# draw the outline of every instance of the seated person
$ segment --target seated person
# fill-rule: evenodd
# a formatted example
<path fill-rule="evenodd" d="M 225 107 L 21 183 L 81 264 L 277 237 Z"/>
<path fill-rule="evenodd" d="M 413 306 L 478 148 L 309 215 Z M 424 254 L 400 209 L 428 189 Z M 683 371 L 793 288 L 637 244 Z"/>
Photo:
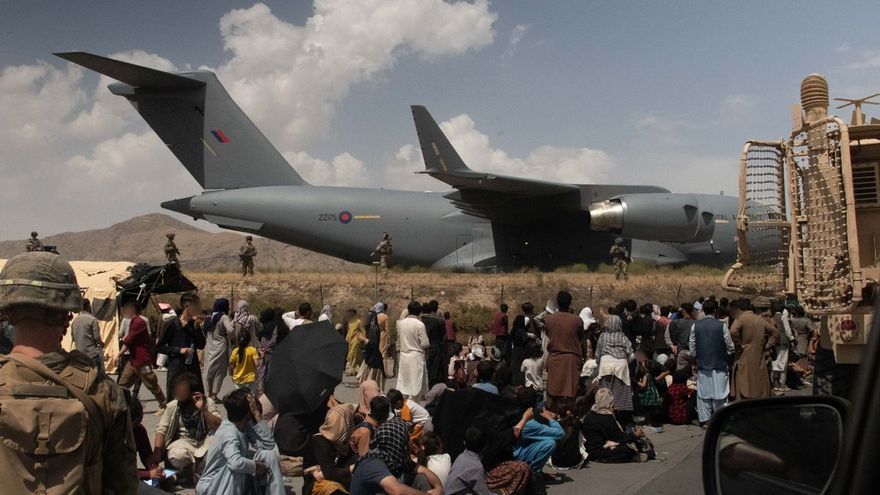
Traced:
<path fill-rule="evenodd" d="M 528 463 L 534 473 L 541 473 L 545 465 L 556 448 L 557 442 L 565 436 L 565 431 L 557 420 L 557 415 L 552 406 L 544 407 L 539 405 L 527 410 L 517 427 L 519 432 L 519 438 L 514 448 L 514 455 L 516 459 Z"/>
<path fill-rule="evenodd" d="M 285 495 L 285 491 L 280 463 L 271 431 L 265 421 L 256 419 L 261 417 L 262 413 L 256 400 L 247 389 L 236 389 L 221 400 L 227 412 L 227 417 L 216 430 L 212 444 L 208 451 L 205 469 L 196 487 L 196 494 L 245 493 L 258 486 L 266 487 L 258 492 L 274 495 Z"/>
<path fill-rule="evenodd" d="M 176 376 L 172 382 L 173 400 L 168 403 L 156 429 L 154 451 L 152 461 L 157 463 L 164 455 L 172 467 L 179 471 L 192 470 L 194 474 L 200 472 L 201 463 L 211 444 L 213 432 L 220 426 L 222 418 L 214 401 L 197 391 L 201 380 L 192 373 L 186 372 Z"/>
<path fill-rule="evenodd" d="M 689 405 L 691 398 L 695 396 L 695 392 L 687 386 L 687 381 L 689 374 L 686 370 L 680 370 L 673 373 L 673 383 L 667 388 L 667 415 L 670 424 L 677 425 L 682 425 L 689 424 L 691 420 L 691 414 Z"/>
<path fill-rule="evenodd" d="M 132 432 L 139 458 L 145 469 L 138 469 L 138 477 L 142 480 L 147 480 L 160 479 L 164 477 L 163 470 L 152 459 L 153 450 L 149 438 L 147 431 L 142 422 L 144 413 L 142 404 L 136 397 L 132 397 L 127 389 L 124 392 L 128 402 L 132 425 Z"/>
<path fill-rule="evenodd" d="M 483 431 L 475 427 L 471 427 L 466 430 L 464 443 L 465 449 L 456 459 L 449 471 L 447 481 L 444 487 L 444 495 L 491 495 L 487 482 L 486 474 L 479 453 L 486 447 L 486 439 Z"/>
<path fill-rule="evenodd" d="M 591 461 L 610 463 L 618 463 L 631 462 L 638 453 L 627 445 L 630 439 L 615 418 L 613 408 L 613 396 L 610 390 L 606 388 L 600 388 L 596 393 L 594 405 L 585 417 L 583 424 L 583 433 L 585 440 L 585 447 Z"/>
<path fill-rule="evenodd" d="M 304 456 L 304 483 L 302 492 L 306 494 L 348 492 L 351 480 L 351 466 L 352 452 L 349 445 L 350 435 L 355 422 L 354 404 L 337 404 L 329 409 L 324 422 L 321 426 L 318 434 L 314 435 L 310 443 L 311 449 L 311 456 Z"/>
<path fill-rule="evenodd" d="M 379 427 L 389 416 L 391 407 L 388 397 L 380 395 L 372 398 L 369 403 L 369 412 L 362 422 L 354 426 L 350 440 L 350 448 L 357 458 L 363 457 L 369 450 L 374 433 Z"/>
<path fill-rule="evenodd" d="M 495 365 L 490 361 L 480 361 L 476 368 L 477 379 L 477 383 L 472 387 L 493 394 L 498 395 L 499 391 L 496 385 L 492 383 L 495 373 Z"/>
<path fill-rule="evenodd" d="M 419 464 L 426 467 L 437 476 L 440 481 L 442 486 L 445 488 L 452 462 L 450 455 L 444 452 L 443 445 L 441 440 L 438 434 L 432 431 L 425 431 L 420 437 L 417 448 L 417 456 Z"/>
<path fill-rule="evenodd" d="M 415 442 L 421 434 L 424 424 L 432 418 L 426 409 L 410 398 L 405 399 L 402 393 L 394 388 L 388 391 L 387 396 L 395 415 L 406 422 L 411 426 L 410 433 L 410 437 L 411 441 Z"/>
<path fill-rule="evenodd" d="M 381 492 L 391 495 L 413 495 L 427 492 L 433 495 L 439 495 L 442 491 L 442 486 L 437 476 L 425 467 L 414 465 L 410 457 L 409 446 L 409 429 L 406 423 L 397 417 L 392 417 L 381 424 L 376 430 L 370 449 L 356 465 L 352 474 L 351 495 L 374 495 Z M 399 479 L 415 477 L 415 484 L 429 489 L 421 491 L 401 483 Z"/>

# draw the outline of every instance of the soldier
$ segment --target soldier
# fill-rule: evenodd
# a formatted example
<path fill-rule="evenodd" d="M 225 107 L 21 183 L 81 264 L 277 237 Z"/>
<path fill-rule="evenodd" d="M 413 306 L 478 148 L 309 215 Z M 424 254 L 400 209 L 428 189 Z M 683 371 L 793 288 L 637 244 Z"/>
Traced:
<path fill-rule="evenodd" d="M 380 266 L 387 276 L 388 268 L 393 250 L 390 235 L 386 232 L 384 232 L 382 241 L 377 246 L 373 254 L 378 254 Z"/>
<path fill-rule="evenodd" d="M 32 230 L 30 239 L 28 239 L 26 247 L 26 252 L 34 252 L 42 250 L 42 244 L 38 237 L 38 233 Z"/>
<path fill-rule="evenodd" d="M 619 237 L 615 239 L 614 244 L 611 248 L 610 253 L 613 260 L 615 277 L 618 280 L 622 278 L 626 281 L 628 279 L 627 268 L 631 260 L 628 250 L 626 247 L 622 238 Z"/>
<path fill-rule="evenodd" d="M 15 328 L 12 353 L 0 358 L 0 405 L 7 429 L 0 444 L 0 475 L 4 493 L 82 493 L 98 495 L 104 493 L 137 494 L 139 482 L 136 470 L 136 451 L 125 397 L 117 385 L 95 367 L 91 359 L 79 351 L 65 352 L 61 346 L 62 336 L 66 333 L 71 313 L 81 311 L 83 302 L 74 271 L 66 260 L 52 253 L 32 252 L 12 257 L 0 272 L 0 311 Z"/>
<path fill-rule="evenodd" d="M 243 276 L 254 275 L 254 258 L 257 254 L 257 250 L 253 244 L 253 238 L 249 234 L 245 239 L 245 244 L 241 246 L 239 255 Z"/>
<path fill-rule="evenodd" d="M 179 257 L 180 253 L 174 241 L 175 235 L 174 233 L 170 233 L 166 234 L 167 239 L 168 239 L 164 247 L 164 252 L 168 263 L 179 264 Z"/>

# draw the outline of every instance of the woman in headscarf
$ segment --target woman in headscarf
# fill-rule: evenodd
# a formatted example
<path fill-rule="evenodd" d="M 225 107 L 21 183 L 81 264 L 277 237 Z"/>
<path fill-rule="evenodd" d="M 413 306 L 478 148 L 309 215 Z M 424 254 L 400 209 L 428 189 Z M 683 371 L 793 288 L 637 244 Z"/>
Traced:
<path fill-rule="evenodd" d="M 631 462 L 638 452 L 627 444 L 632 441 L 614 417 L 614 396 L 608 388 L 600 388 L 596 393 L 594 404 L 583 420 L 582 432 L 585 439 L 585 448 L 591 461 L 595 461 L 607 463 L 620 463 Z"/>
<path fill-rule="evenodd" d="M 212 400 L 216 400 L 226 375 L 229 360 L 228 345 L 228 340 L 233 331 L 233 325 L 228 315 L 230 304 L 228 299 L 220 298 L 214 301 L 212 316 L 204 323 L 205 341 L 204 357 L 205 361 L 204 376 L 205 392 Z"/>
<path fill-rule="evenodd" d="M 346 324 L 347 326 L 346 339 L 348 346 L 346 374 L 350 376 L 356 375 L 363 358 L 362 352 L 362 345 L 367 339 L 364 333 L 362 323 L 355 309 L 349 309 L 346 315 Z"/>
<path fill-rule="evenodd" d="M 349 441 L 355 418 L 354 408 L 352 404 L 339 404 L 329 409 L 318 434 L 314 435 L 311 442 L 311 457 L 304 458 L 304 480 L 303 493 L 315 495 L 329 495 L 337 491 L 348 492 L 351 480 L 351 471 L 350 467 L 351 455 Z"/>
<path fill-rule="evenodd" d="M 324 305 L 319 316 L 318 321 L 332 321 L 332 313 L 331 306 L 329 305 Z"/>
<path fill-rule="evenodd" d="M 359 386 L 359 394 L 358 405 L 356 411 L 359 415 L 366 416 L 370 414 L 370 401 L 375 397 L 383 394 L 383 392 L 376 381 L 372 380 L 364 380 Z"/>
<path fill-rule="evenodd" d="M 381 330 L 378 319 L 379 311 L 383 311 L 384 307 L 383 303 L 377 303 L 370 312 L 368 319 L 366 340 L 363 345 L 364 359 L 357 377 L 360 384 L 367 380 L 374 380 L 378 385 L 380 389 L 384 389 L 385 381 L 385 376 L 383 356 L 380 350 L 381 336 Z"/>
<path fill-rule="evenodd" d="M 623 332 L 622 321 L 618 315 L 609 315 L 605 322 L 604 329 L 597 341 L 596 356 L 598 363 L 598 373 L 599 387 L 609 389 L 613 396 L 617 411 L 626 411 L 630 413 L 633 409 L 633 400 L 629 368 L 629 364 L 634 358 L 634 352 L 630 341 Z"/>
<path fill-rule="evenodd" d="M 257 317 L 251 314 L 249 310 L 249 303 L 244 300 L 239 300 L 236 304 L 234 317 L 233 321 L 235 333 L 235 338 L 234 342 L 238 342 L 238 334 L 243 331 L 247 331 L 251 338 L 250 342 L 257 344 L 258 333 L 261 331 L 261 324 Z"/>
<path fill-rule="evenodd" d="M 510 370 L 512 374 L 511 386 L 520 386 L 525 384 L 525 379 L 522 364 L 526 357 L 526 347 L 529 342 L 529 335 L 526 323 L 526 318 L 524 314 L 520 314 L 515 317 L 510 332 L 511 351 L 510 358 Z"/>
<path fill-rule="evenodd" d="M 261 329 L 258 335 L 259 340 L 257 346 L 260 359 L 257 369 L 257 376 L 256 380 L 257 396 L 261 395 L 263 391 L 265 379 L 268 375 L 268 371 L 272 353 L 278 341 L 278 330 L 282 327 L 286 328 L 280 317 L 281 313 L 280 308 L 267 308 L 262 311 L 259 318 Z"/>
<path fill-rule="evenodd" d="M 372 412 L 370 404 L 377 397 L 383 395 L 383 391 L 379 388 L 377 383 L 372 380 L 367 380 L 359 385 L 359 401 L 355 413 L 360 416 L 362 421 L 353 427 L 349 444 L 353 452 L 359 457 L 364 455 L 369 448 L 371 439 L 377 425 L 387 418 L 374 418 L 371 414 Z M 390 403 L 388 406 L 390 411 Z"/>

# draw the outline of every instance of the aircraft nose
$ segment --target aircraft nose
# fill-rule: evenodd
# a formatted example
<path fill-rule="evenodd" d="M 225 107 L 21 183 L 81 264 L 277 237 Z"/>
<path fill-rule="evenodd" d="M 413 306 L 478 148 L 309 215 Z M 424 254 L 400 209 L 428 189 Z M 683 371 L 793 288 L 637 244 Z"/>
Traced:
<path fill-rule="evenodd" d="M 161 203 L 162 208 L 196 218 L 201 218 L 201 214 L 194 211 L 191 206 L 191 201 L 194 196 L 166 201 Z"/>
<path fill-rule="evenodd" d="M 609 230 L 619 230 L 623 229 L 625 208 L 623 204 L 618 200 L 608 200 L 591 204 L 589 208 L 591 228 L 594 230 L 608 231 Z"/>

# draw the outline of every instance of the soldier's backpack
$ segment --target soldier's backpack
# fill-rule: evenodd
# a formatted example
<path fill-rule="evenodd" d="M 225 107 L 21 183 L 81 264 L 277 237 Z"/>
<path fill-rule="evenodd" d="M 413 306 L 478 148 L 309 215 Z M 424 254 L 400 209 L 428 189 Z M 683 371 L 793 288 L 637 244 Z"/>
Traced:
<path fill-rule="evenodd" d="M 80 384 L 84 388 L 93 383 L 98 373 L 94 368 L 69 366 L 62 373 L 67 380 L 36 360 L 17 353 L 0 357 L 0 476 L 3 486 L 0 492 L 12 494 L 24 493 L 57 494 L 100 492 L 101 468 L 100 456 L 92 466 L 86 466 L 88 454 L 100 440 L 105 420 L 94 400 L 69 382 Z"/>

